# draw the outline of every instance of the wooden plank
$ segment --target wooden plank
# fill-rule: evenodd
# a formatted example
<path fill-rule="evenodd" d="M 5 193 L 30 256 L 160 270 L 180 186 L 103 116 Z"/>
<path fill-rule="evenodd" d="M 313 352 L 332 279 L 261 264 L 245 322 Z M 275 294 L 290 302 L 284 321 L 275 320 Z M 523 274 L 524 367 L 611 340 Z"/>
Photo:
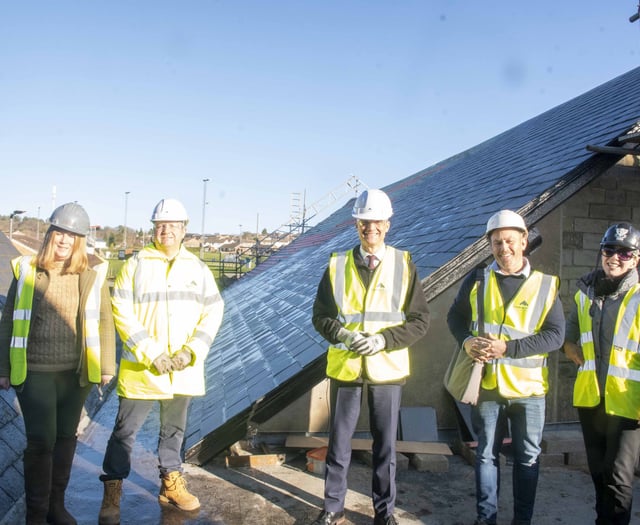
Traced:
<path fill-rule="evenodd" d="M 402 453 L 416 453 L 431 454 L 452 455 L 451 449 L 446 443 L 432 442 L 396 441 L 396 451 Z M 318 448 L 328 445 L 328 438 L 324 437 L 311 436 L 289 435 L 286 440 L 285 446 L 289 448 Z M 372 439 L 352 439 L 352 450 L 372 450 Z"/>
<path fill-rule="evenodd" d="M 308 448 L 312 449 L 324 447 L 328 445 L 328 438 L 322 437 L 311 436 L 293 435 L 288 435 L 285 443 L 285 447 L 292 448 Z"/>
<path fill-rule="evenodd" d="M 285 461 L 285 454 L 258 454 L 256 455 L 226 456 L 225 461 L 227 468 L 257 467 L 272 466 L 277 466 L 282 465 Z"/>

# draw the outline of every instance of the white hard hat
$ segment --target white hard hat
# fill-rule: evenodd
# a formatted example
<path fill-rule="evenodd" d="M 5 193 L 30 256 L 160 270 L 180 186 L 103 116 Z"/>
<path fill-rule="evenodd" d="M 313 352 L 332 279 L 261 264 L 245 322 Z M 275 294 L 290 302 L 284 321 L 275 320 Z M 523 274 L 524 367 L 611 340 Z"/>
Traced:
<path fill-rule="evenodd" d="M 486 230 L 486 234 L 489 235 L 493 230 L 501 228 L 510 228 L 519 230 L 523 232 L 528 232 L 523 218 L 517 213 L 510 210 L 501 210 L 490 217 L 487 223 Z"/>
<path fill-rule="evenodd" d="M 189 219 L 186 210 L 181 202 L 175 199 L 169 198 L 165 198 L 158 202 L 152 213 L 151 220 L 152 222 L 163 221 L 171 221 L 187 223 Z"/>
<path fill-rule="evenodd" d="M 390 199 L 382 190 L 376 189 L 368 189 L 361 193 L 355 201 L 352 214 L 353 218 L 364 220 L 387 220 L 392 216 L 393 211 Z"/>

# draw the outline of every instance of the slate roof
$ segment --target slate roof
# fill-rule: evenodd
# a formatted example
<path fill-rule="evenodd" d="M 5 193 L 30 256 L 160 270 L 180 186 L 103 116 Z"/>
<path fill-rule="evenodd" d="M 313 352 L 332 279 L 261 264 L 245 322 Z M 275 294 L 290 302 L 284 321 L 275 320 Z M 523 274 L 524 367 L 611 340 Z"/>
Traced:
<path fill-rule="evenodd" d="M 13 518 L 11 514 L 6 514 L 22 497 L 24 492 L 22 458 L 22 453 L 26 445 L 26 437 L 14 389 L 8 391 L 0 390 L 0 511 L 0 524 L 6 519 L 9 524 Z M 10 260 L 19 254 L 5 234 L 0 232 L 0 312 L 5 303 L 6 296 L 12 277 Z"/>
<path fill-rule="evenodd" d="M 640 68 L 637 68 L 491 139 L 385 188 L 393 203 L 394 214 L 387 240 L 389 244 L 411 251 L 429 299 L 435 296 L 487 255 L 488 249 L 483 235 L 487 216 L 502 208 L 520 210 L 530 226 L 616 162 L 620 156 L 591 153 L 586 145 L 617 145 L 617 138 L 628 131 L 640 119 Z M 248 420 L 265 421 L 323 378 L 325 343 L 311 326 L 311 309 L 317 286 L 331 252 L 344 250 L 358 244 L 351 214 L 351 201 L 334 214 L 273 256 L 223 293 L 226 306 L 224 320 L 207 362 L 208 389 L 205 397 L 195 399 L 190 413 L 186 440 L 187 460 L 201 464 L 237 440 L 246 437 Z"/>

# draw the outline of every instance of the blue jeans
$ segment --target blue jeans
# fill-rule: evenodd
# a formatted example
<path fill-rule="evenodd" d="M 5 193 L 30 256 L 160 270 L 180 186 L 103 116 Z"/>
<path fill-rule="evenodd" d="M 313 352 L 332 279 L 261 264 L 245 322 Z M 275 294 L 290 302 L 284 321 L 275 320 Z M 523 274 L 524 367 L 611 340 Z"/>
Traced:
<path fill-rule="evenodd" d="M 510 428 L 512 440 L 513 460 L 513 482 L 514 523 L 529 523 L 532 518 L 539 472 L 538 458 L 541 451 L 540 446 L 545 419 L 545 396 L 540 396 L 516 399 L 506 399 L 500 396 L 496 390 L 487 390 L 481 389 L 478 405 L 472 409 L 472 425 L 478 437 L 475 468 L 476 484 L 477 518 L 491 524 L 496 524 L 500 484 L 500 467 L 499 456 L 503 441 Z"/>

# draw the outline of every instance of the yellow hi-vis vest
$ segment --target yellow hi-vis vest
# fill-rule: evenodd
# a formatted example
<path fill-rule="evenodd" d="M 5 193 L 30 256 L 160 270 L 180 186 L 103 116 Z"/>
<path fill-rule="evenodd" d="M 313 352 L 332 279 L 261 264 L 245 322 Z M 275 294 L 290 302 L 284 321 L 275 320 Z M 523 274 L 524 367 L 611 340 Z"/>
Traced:
<path fill-rule="evenodd" d="M 495 273 L 488 267 L 485 271 L 484 300 L 484 325 L 487 336 L 491 335 L 506 341 L 519 339 L 538 333 L 557 296 L 560 280 L 555 276 L 544 274 L 538 271 L 533 271 L 520 287 L 509 303 L 504 305 Z M 499 358 L 485 364 L 485 372 L 481 386 L 486 389 L 498 388 L 500 395 L 506 398 L 518 398 L 545 395 L 548 389 L 547 353 L 520 358 Z M 476 282 L 470 294 L 470 301 L 472 312 L 472 334 L 478 336 L 478 322 L 477 301 L 478 283 Z"/>
<path fill-rule="evenodd" d="M 410 272 L 409 267 L 409 253 L 388 246 L 384 257 L 373 273 L 368 290 L 360 279 L 352 251 L 331 254 L 329 265 L 329 274 L 335 300 L 338 310 L 338 319 L 346 329 L 374 334 L 386 328 L 403 324 L 406 318 L 403 309 L 408 292 Z M 328 347 L 326 376 L 343 381 L 353 381 L 361 376 L 364 365 L 368 378 L 375 382 L 384 382 L 398 380 L 408 376 L 410 372 L 409 353 L 407 348 L 379 352 L 372 356 L 363 356 L 348 350 L 342 343 Z"/>
<path fill-rule="evenodd" d="M 636 284 L 625 294 L 617 316 L 604 393 L 606 413 L 640 421 L 640 284 Z M 597 378 L 591 316 L 589 312 L 591 301 L 582 291 L 578 291 L 574 297 L 577 307 L 580 330 L 580 341 L 585 363 L 579 367 L 574 387 L 573 402 L 576 407 L 591 407 L 599 405 L 601 395 Z"/>
<path fill-rule="evenodd" d="M 25 256 L 12 259 L 12 265 L 17 284 L 13 315 L 12 334 L 10 349 L 11 383 L 15 385 L 20 385 L 25 381 L 27 373 L 27 349 L 36 277 L 36 267 L 32 262 L 33 256 Z M 98 274 L 88 295 L 84 313 L 84 350 L 87 361 L 88 379 L 90 383 L 100 383 L 101 377 L 100 345 L 99 328 L 101 288 L 106 278 L 108 267 L 106 263 L 102 263 L 93 268 Z"/>

